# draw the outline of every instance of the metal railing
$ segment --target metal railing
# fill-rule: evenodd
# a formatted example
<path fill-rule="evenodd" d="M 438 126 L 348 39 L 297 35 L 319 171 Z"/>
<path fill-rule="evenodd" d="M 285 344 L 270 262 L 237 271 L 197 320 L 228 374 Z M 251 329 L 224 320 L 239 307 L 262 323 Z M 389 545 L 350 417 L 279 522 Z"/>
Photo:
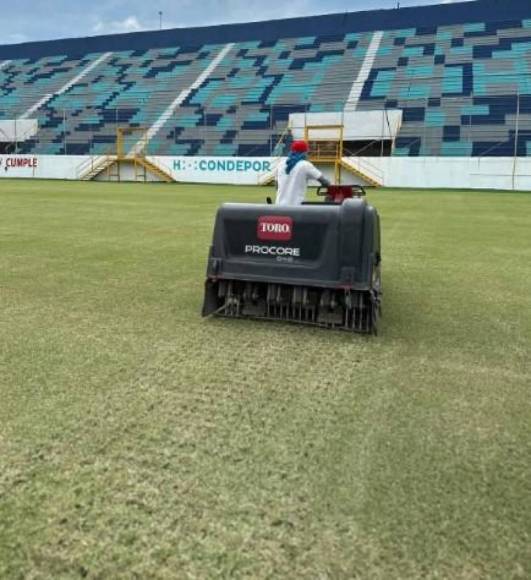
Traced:
<path fill-rule="evenodd" d="M 358 171 L 363 174 L 364 174 L 378 182 L 382 183 L 384 179 L 384 172 L 375 164 L 370 162 L 367 158 L 354 156 L 346 156 L 343 158 L 343 162 L 354 167 Z"/>
<path fill-rule="evenodd" d="M 95 175 L 100 169 L 103 170 L 109 161 L 116 158 L 115 151 L 109 149 L 108 153 L 101 155 L 90 155 L 79 164 L 76 168 L 76 179 L 84 179 L 88 175 Z"/>

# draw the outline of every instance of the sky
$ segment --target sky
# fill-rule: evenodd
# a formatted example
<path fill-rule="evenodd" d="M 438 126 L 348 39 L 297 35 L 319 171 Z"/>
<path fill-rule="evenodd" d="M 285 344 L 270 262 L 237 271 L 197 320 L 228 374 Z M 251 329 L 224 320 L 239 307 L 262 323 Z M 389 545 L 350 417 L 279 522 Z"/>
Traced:
<path fill-rule="evenodd" d="M 395 8 L 398 0 L 147 0 L 19 0 L 9 3 L 9 9 L 1 11 L 2 5 L 9 0 L 0 0 L 0 44 L 11 44 L 29 41 L 160 29 L 160 12 L 162 12 L 162 28 L 172 28 L 274 19 L 337 12 L 367 10 L 382 8 Z M 402 7 L 443 3 L 452 3 L 458 0 L 399 0 Z"/>

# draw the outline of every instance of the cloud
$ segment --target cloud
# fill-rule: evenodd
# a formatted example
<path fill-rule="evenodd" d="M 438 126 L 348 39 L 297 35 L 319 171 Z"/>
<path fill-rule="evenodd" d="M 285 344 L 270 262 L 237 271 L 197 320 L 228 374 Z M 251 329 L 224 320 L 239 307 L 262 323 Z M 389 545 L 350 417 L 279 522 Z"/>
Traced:
<path fill-rule="evenodd" d="M 261 0 L 225 0 L 221 3 L 217 0 L 204 0 L 200 3 L 195 0 L 180 0 L 178 12 L 175 7 L 176 3 L 168 2 L 164 13 L 163 24 L 165 28 L 169 26 L 169 21 L 176 22 L 178 27 L 215 25 L 220 24 L 240 22 L 248 22 L 275 19 L 287 18 L 304 15 L 311 15 L 324 12 L 334 12 L 326 3 L 317 4 L 314 0 L 272 0 L 265 2 Z"/>
<path fill-rule="evenodd" d="M 106 34 L 130 32 L 140 31 L 145 29 L 145 27 L 141 25 L 137 17 L 133 15 L 130 15 L 122 20 L 105 22 L 101 20 L 98 20 L 93 27 L 92 31 L 97 34 Z"/>

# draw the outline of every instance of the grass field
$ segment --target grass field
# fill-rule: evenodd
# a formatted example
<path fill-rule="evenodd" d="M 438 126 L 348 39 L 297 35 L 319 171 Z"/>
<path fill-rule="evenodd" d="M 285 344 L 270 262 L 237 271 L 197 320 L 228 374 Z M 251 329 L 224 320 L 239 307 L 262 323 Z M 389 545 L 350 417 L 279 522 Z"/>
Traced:
<path fill-rule="evenodd" d="M 384 314 L 377 339 L 272 323 L 200 319 L 199 315 L 206 258 L 216 206 L 223 200 L 252 201 L 263 199 L 267 191 L 249 188 L 1 181 L 0 186 L 0 578 L 382 578 L 510 579 L 531 578 L 531 195 L 487 192 L 378 191 L 369 196 L 382 215 Z"/>

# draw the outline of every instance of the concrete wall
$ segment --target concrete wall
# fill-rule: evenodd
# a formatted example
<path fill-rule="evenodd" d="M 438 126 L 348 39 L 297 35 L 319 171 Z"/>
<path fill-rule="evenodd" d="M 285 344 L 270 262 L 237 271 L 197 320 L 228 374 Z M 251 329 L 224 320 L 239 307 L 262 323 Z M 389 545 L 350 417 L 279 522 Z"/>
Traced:
<path fill-rule="evenodd" d="M 382 172 L 385 186 L 390 187 L 415 187 L 424 188 L 428 187 L 470 189 L 478 188 L 531 191 L 531 157 L 513 159 L 509 158 L 428 157 L 427 157 L 390 157 L 386 158 L 372 158 L 368 160 Z"/>
<path fill-rule="evenodd" d="M 362 158 L 362 165 L 369 173 L 374 167 L 373 177 L 383 181 L 384 186 L 389 187 L 449 188 L 470 189 L 479 188 L 531 191 L 531 157 L 514 159 L 510 158 L 429 157 L 392 157 L 376 158 Z M 154 163 L 162 162 L 177 181 L 186 181 L 204 183 L 248 184 L 253 186 L 268 169 L 275 167 L 276 160 L 271 158 L 175 157 L 152 157 Z M 349 175 L 343 170 L 343 183 L 363 183 L 360 179 L 353 175 Z M 330 165 L 320 167 L 327 177 L 334 179 Z"/>
<path fill-rule="evenodd" d="M 145 171 L 145 179 L 143 178 L 144 174 L 144 168 L 140 166 L 137 166 L 136 171 L 134 164 L 130 162 L 124 162 L 122 161 L 117 164 L 115 161 L 110 167 L 99 174 L 93 179 L 96 181 L 109 181 L 132 182 L 137 181 L 158 182 L 162 181 L 159 176 L 155 175 L 148 170 Z"/>
<path fill-rule="evenodd" d="M 509 158 L 423 157 L 390 157 L 386 158 L 367 158 L 365 166 L 374 168 L 383 179 L 384 187 L 445 188 L 472 189 L 479 188 L 531 191 L 531 157 L 514 159 Z M 276 160 L 272 158 L 194 157 L 150 157 L 151 161 L 172 175 L 176 181 L 206 183 L 256 185 L 261 177 L 273 168 Z M 79 169 L 88 158 L 81 156 L 46 156 L 0 155 L 0 178 L 23 178 L 78 179 Z M 357 178 L 344 175 L 343 182 L 358 183 Z M 130 168 L 123 173 L 123 179 L 134 179 Z M 331 178 L 330 168 L 324 167 L 325 173 Z"/>
<path fill-rule="evenodd" d="M 54 179 L 77 179 L 77 168 L 88 158 L 84 156 L 43 156 L 21 155 L 0 155 L 0 178 L 31 178 Z"/>

